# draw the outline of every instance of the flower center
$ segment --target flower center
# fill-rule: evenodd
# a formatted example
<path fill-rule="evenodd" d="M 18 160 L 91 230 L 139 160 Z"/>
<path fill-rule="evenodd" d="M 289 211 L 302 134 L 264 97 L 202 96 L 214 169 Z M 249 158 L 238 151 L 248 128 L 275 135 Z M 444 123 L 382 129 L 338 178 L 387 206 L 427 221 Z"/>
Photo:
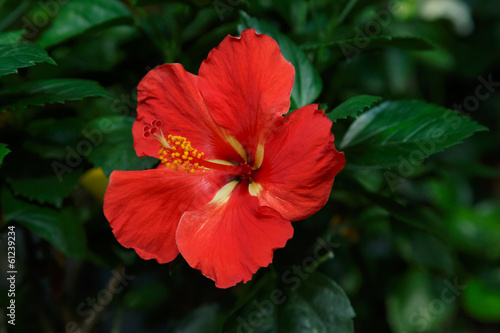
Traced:
<path fill-rule="evenodd" d="M 191 142 L 184 137 L 170 134 L 165 138 L 160 128 L 159 130 L 152 133 L 152 136 L 156 138 L 161 144 L 158 153 L 159 158 L 164 165 L 175 170 L 184 170 L 193 173 L 198 170 L 209 169 L 221 170 L 238 176 L 244 179 L 251 179 L 253 170 L 246 162 L 240 165 L 235 165 L 229 162 L 221 160 L 207 160 L 203 158 L 205 154 L 192 147 Z"/>
<path fill-rule="evenodd" d="M 246 163 L 239 165 L 240 169 L 240 171 L 239 175 L 244 179 L 249 179 L 251 180 L 253 169 L 253 168 Z"/>
<path fill-rule="evenodd" d="M 204 154 L 203 152 L 199 152 L 191 146 L 191 144 L 185 137 L 169 135 L 166 140 L 163 136 L 159 140 L 161 143 L 160 149 L 158 153 L 161 163 L 175 170 L 181 168 L 192 173 L 199 169 L 203 169 L 204 167 L 201 158 Z"/>

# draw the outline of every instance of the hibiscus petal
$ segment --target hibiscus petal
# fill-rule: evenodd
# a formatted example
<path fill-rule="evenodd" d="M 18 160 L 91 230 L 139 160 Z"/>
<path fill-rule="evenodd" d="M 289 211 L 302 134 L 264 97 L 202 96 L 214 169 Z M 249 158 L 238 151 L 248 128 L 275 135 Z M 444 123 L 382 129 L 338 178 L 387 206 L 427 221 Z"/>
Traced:
<path fill-rule="evenodd" d="M 215 48 L 209 54 L 207 58 L 201 65 L 199 72 L 199 87 L 208 109 L 218 124 L 226 128 L 246 149 L 250 164 L 254 164 L 255 156 L 259 143 L 263 144 L 267 136 L 282 120 L 282 115 L 288 112 L 290 105 L 290 96 L 294 79 L 294 67 L 282 55 L 278 45 L 272 38 L 266 35 L 256 34 L 254 29 L 243 30 L 241 37 L 228 36 Z M 256 164 L 260 163 L 258 156 Z"/>
<path fill-rule="evenodd" d="M 258 269 L 271 263 L 274 249 L 283 247 L 293 234 L 293 228 L 290 222 L 284 219 L 274 210 L 268 207 L 260 207 L 257 198 L 249 196 L 247 182 L 239 182 L 233 181 L 218 192 L 211 202 L 199 210 L 186 212 L 182 218 L 177 231 L 177 244 L 182 255 L 192 267 L 201 270 L 202 274 L 215 281 L 217 288 L 227 288 L 233 286 L 240 281 L 247 282 Z"/>
<path fill-rule="evenodd" d="M 334 136 L 331 132 L 332 123 L 323 112 L 318 110 L 316 105 L 308 105 L 293 112 L 285 117 L 283 122 L 268 138 L 265 145 L 263 162 L 260 168 L 255 172 L 254 181 L 250 186 L 250 192 L 258 197 L 260 204 L 271 207 L 277 211 L 286 219 L 293 221 L 303 219 L 315 213 L 327 202 L 333 183 L 335 175 L 344 167 L 345 162 L 344 153 L 339 153 L 334 146 Z"/>
<path fill-rule="evenodd" d="M 104 213 L 109 222 L 118 241 L 125 247 L 134 249 L 144 259 L 155 259 L 160 263 L 172 261 L 177 256 L 178 252 L 175 240 L 175 232 L 182 215 L 187 210 L 200 208 L 210 201 L 217 192 L 228 180 L 227 175 L 221 172 L 204 170 L 191 174 L 184 171 L 175 171 L 168 168 L 140 171 L 114 171 L 111 175 L 109 184 L 104 199 Z"/>
<path fill-rule="evenodd" d="M 158 152 L 160 145 L 154 135 L 160 131 L 166 136 L 170 134 L 185 137 L 195 149 L 205 153 L 205 159 L 219 159 L 233 162 L 240 162 L 244 160 L 228 140 L 231 140 L 226 130 L 216 124 L 206 107 L 198 88 L 198 77 L 186 71 L 181 64 L 165 64 L 150 71 L 141 81 L 138 87 L 138 114 L 133 126 L 134 147 L 138 156 L 149 156 L 158 157 Z"/>

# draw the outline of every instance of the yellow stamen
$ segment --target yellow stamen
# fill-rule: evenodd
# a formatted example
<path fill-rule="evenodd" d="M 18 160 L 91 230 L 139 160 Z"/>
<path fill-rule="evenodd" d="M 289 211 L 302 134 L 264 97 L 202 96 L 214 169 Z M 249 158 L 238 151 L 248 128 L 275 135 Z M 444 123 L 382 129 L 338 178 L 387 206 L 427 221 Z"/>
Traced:
<path fill-rule="evenodd" d="M 204 153 L 193 148 L 190 141 L 183 137 L 170 134 L 165 138 L 160 129 L 157 133 L 156 131 L 153 136 L 161 143 L 158 153 L 158 157 L 163 165 L 174 170 L 182 169 L 190 173 L 194 173 L 198 170 L 202 170 L 206 168 L 224 171 L 236 174 L 241 172 L 241 167 L 237 164 L 217 159 L 209 160 L 203 159 Z"/>
<path fill-rule="evenodd" d="M 170 134 L 167 136 L 168 140 L 164 139 L 163 132 L 157 135 L 155 134 L 156 138 L 161 144 L 158 154 L 161 161 L 167 167 L 169 167 L 175 170 L 181 169 L 193 173 L 197 170 L 202 170 L 204 167 L 200 165 L 200 161 L 193 163 L 195 160 L 199 160 L 205 153 L 198 153 L 198 151 L 192 147 L 190 141 L 183 137 Z"/>

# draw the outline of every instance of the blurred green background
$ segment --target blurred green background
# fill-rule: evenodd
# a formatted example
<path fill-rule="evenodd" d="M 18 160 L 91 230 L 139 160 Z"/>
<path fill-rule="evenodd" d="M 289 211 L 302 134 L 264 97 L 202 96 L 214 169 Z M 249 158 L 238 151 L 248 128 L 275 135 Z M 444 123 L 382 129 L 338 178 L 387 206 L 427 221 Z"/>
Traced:
<path fill-rule="evenodd" d="M 341 0 L 277 1 L 201 0 L 167 1 L 143 0 L 0 0 L 0 129 L 1 229 L 0 332 L 15 332 L 472 332 L 500 332 L 500 52 L 500 3 L 496 0 Z M 306 220 L 294 223 L 295 235 L 285 248 L 276 251 L 272 266 L 259 270 L 251 282 L 221 291 L 179 257 L 172 263 L 163 265 L 143 260 L 117 243 L 102 212 L 102 199 L 111 170 L 139 170 L 155 166 L 156 159 L 136 157 L 132 144 L 131 127 L 135 116 L 137 84 L 150 69 L 166 62 L 178 62 L 195 75 L 203 59 L 228 34 L 237 35 L 247 27 L 274 36 L 302 79 L 301 94 L 292 96 L 292 109 L 314 101 L 332 115 L 341 103 L 359 95 L 370 95 L 344 106 L 351 117 L 336 120 L 333 126 L 337 148 L 360 112 L 390 105 L 416 119 L 407 102 L 377 105 L 382 101 L 418 99 L 461 112 L 462 117 L 449 118 L 467 125 L 470 118 L 489 129 L 420 161 L 409 160 L 408 154 L 392 165 L 367 165 L 373 141 L 346 152 L 347 167 L 337 176 L 329 202 L 321 211 Z M 9 325 L 8 266 L 8 226 L 16 228 L 16 326 Z M 431 107 L 425 117 L 440 113 Z M 415 112 L 425 108 L 418 103 Z"/>

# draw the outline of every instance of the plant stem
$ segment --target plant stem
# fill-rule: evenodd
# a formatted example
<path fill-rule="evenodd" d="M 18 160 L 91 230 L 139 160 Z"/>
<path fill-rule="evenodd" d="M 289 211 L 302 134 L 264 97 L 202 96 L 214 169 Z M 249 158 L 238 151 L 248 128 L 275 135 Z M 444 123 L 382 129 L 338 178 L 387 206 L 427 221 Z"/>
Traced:
<path fill-rule="evenodd" d="M 0 23 L 0 32 L 1 32 L 7 28 L 22 15 L 24 14 L 29 7 L 29 3 L 25 1 L 22 1 L 19 5 L 6 16 Z M 0 0 L 0 9 L 5 4 L 5 0 Z"/>
<path fill-rule="evenodd" d="M 354 7 L 356 4 L 358 0 L 350 0 L 344 8 L 340 14 L 335 22 L 335 27 L 342 23 Z"/>

